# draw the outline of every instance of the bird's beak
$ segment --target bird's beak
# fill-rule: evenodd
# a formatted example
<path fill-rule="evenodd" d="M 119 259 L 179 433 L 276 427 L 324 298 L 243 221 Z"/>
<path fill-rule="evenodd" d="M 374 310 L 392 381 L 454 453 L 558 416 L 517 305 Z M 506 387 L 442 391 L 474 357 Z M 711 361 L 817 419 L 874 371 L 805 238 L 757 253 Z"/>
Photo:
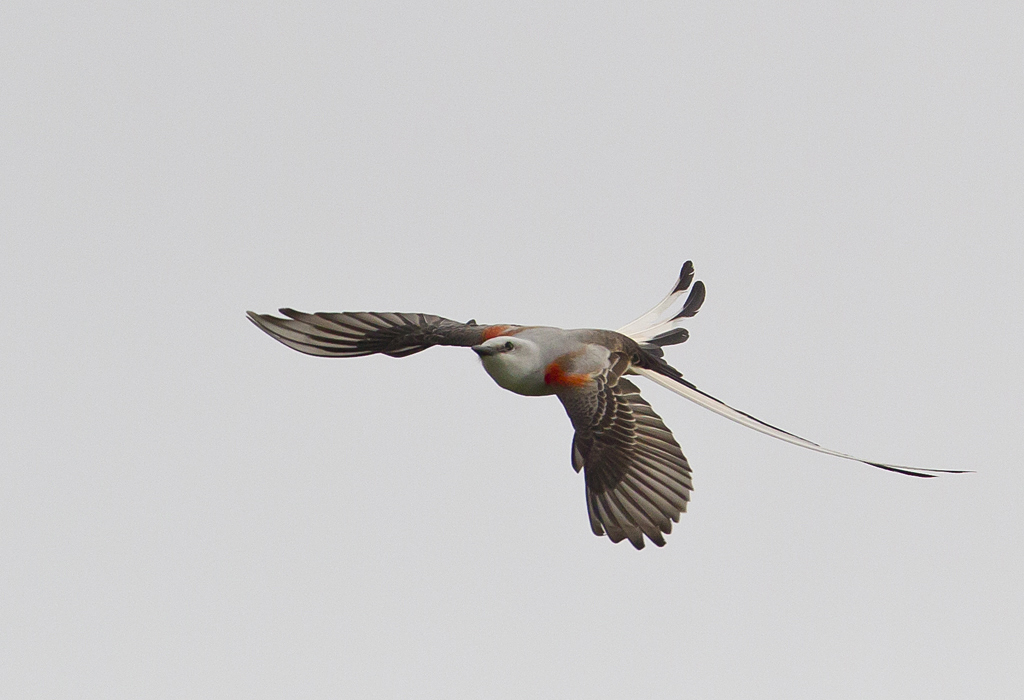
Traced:
<path fill-rule="evenodd" d="M 491 356 L 498 352 L 498 347 L 496 346 L 477 345 L 470 348 L 481 357 Z"/>

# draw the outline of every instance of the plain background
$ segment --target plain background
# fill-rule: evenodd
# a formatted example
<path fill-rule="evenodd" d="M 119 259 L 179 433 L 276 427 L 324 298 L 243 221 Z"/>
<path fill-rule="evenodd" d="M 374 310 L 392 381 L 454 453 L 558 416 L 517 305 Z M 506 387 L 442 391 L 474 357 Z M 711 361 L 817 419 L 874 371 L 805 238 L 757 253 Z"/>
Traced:
<path fill-rule="evenodd" d="M 0 694 L 9 698 L 520 698 L 533 697 L 992 698 L 1016 696 L 1024 682 L 1024 551 L 1021 345 L 1024 340 L 1024 18 L 1017 2 L 859 3 L 406 3 L 5 3 L 0 11 Z M 589 533 L 581 479 L 569 466 L 570 425 L 556 399 L 523 399 L 498 389 L 467 350 L 436 349 L 408 358 L 310 359 L 275 343 L 244 320 L 244 310 L 415 310 L 466 320 L 618 328 L 659 300 L 689 257 L 710 291 L 687 342 L 667 355 L 700 388 L 811 440 L 878 460 L 978 473 L 921 481 L 814 454 L 750 432 L 649 384 L 643 392 L 674 431 L 696 473 L 692 505 L 663 548 L 638 552 Z"/>

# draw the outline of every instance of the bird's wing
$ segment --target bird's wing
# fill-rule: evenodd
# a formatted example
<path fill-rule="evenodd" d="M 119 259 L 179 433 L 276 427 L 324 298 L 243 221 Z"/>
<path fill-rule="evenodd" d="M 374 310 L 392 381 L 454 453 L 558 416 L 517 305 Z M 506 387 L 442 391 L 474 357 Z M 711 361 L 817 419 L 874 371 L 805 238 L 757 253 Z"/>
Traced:
<path fill-rule="evenodd" d="M 744 412 L 734 408 L 698 389 L 680 376 L 674 377 L 666 376 L 665 371 L 671 371 L 678 375 L 674 369 L 663 362 L 659 370 L 649 369 L 633 366 L 631 371 L 646 377 L 668 389 L 720 415 L 759 432 L 801 447 L 840 458 L 856 461 L 885 470 L 912 476 L 930 478 L 942 473 L 968 473 L 964 470 L 926 469 L 881 463 L 853 456 L 827 448 L 771 425 Z"/>
<path fill-rule="evenodd" d="M 285 345 L 309 355 L 332 357 L 354 357 L 380 353 L 395 357 L 402 357 L 416 353 L 435 345 L 468 346 L 476 345 L 513 327 L 477 325 L 474 321 L 461 323 L 438 316 L 418 313 L 347 312 L 343 313 L 305 313 L 285 308 L 280 310 L 287 318 L 247 311 L 248 318 L 262 330 Z"/>
<path fill-rule="evenodd" d="M 572 446 L 572 462 L 575 469 L 584 471 L 588 512 L 593 532 L 599 536 L 606 534 L 614 543 L 627 539 L 638 549 L 644 548 L 644 535 L 658 546 L 666 544 L 663 535 L 670 533 L 672 524 L 686 509 L 692 487 L 691 470 L 678 444 L 661 419 L 641 396 L 636 386 L 620 376 L 629 364 L 625 356 L 613 353 L 608 369 L 584 385 L 557 392 L 576 430 Z"/>

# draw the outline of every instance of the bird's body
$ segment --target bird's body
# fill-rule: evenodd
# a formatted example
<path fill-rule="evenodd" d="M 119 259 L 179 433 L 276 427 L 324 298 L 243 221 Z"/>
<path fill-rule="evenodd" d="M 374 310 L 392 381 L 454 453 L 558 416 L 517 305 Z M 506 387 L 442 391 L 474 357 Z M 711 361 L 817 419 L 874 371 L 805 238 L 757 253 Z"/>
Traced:
<path fill-rule="evenodd" d="M 611 353 L 629 346 L 630 355 L 640 350 L 637 344 L 626 337 L 614 332 L 582 329 L 572 330 L 535 326 L 504 329 L 501 334 L 475 347 L 481 358 L 484 369 L 501 387 L 518 394 L 529 396 L 551 395 L 567 389 L 584 385 L 607 367 Z"/>
<path fill-rule="evenodd" d="M 309 314 L 281 308 L 286 318 L 248 312 L 249 318 L 272 337 L 305 354 L 332 357 L 352 357 L 380 353 L 400 358 L 436 345 L 469 346 L 478 354 L 487 373 L 504 389 L 526 396 L 556 395 L 564 406 L 575 430 L 572 447 L 572 466 L 585 474 L 588 511 L 593 532 L 618 542 L 627 539 L 639 550 L 644 547 L 644 536 L 659 546 L 686 507 L 692 489 L 691 468 L 672 434 L 639 393 L 639 389 L 622 375 L 638 373 L 693 401 L 753 429 L 806 448 L 899 473 L 927 477 L 946 470 L 927 470 L 872 462 L 827 449 L 745 414 L 698 390 L 663 359 L 663 346 L 684 342 L 689 336 L 678 324 L 697 313 L 706 295 L 702 282 L 690 286 L 694 267 L 687 261 L 672 291 L 653 309 L 619 331 L 591 329 L 568 330 L 545 326 L 481 325 L 473 321 L 462 323 L 427 314 L 361 312 Z M 688 288 L 690 292 L 678 311 L 673 311 Z"/>

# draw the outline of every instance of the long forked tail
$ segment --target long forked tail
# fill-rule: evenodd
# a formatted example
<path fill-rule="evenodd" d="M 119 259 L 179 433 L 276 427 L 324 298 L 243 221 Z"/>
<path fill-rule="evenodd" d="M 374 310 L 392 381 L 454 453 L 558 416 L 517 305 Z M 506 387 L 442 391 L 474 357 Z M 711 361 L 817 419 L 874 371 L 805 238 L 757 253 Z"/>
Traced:
<path fill-rule="evenodd" d="M 694 274 L 693 262 L 687 261 L 682 267 L 679 277 L 670 292 L 653 308 L 618 331 L 638 342 L 649 358 L 646 367 L 632 365 L 630 372 L 642 375 L 691 401 L 740 424 L 780 440 L 821 453 L 866 464 L 882 469 L 912 476 L 930 478 L 942 473 L 966 473 L 970 470 L 925 469 L 887 464 L 859 458 L 827 448 L 778 428 L 730 406 L 698 389 L 663 359 L 663 346 L 684 342 L 688 337 L 688 332 L 680 326 L 684 319 L 695 315 L 703 303 L 706 292 L 702 282 L 697 281 L 680 308 L 678 303 L 691 284 Z"/>
<path fill-rule="evenodd" d="M 646 313 L 617 331 L 640 343 L 646 350 L 652 351 L 660 357 L 659 349 L 663 346 L 684 342 L 689 336 L 687 330 L 680 327 L 684 320 L 693 316 L 698 312 L 705 298 L 706 293 L 704 284 L 699 280 L 690 288 L 694 275 L 694 268 L 691 261 L 685 261 L 675 285 L 661 301 Z M 676 306 L 689 288 L 690 292 L 680 308 Z"/>
<path fill-rule="evenodd" d="M 773 426 L 744 412 L 734 408 L 698 389 L 681 377 L 674 378 L 655 370 L 633 366 L 632 371 L 644 376 L 669 390 L 735 422 L 780 440 L 821 453 L 866 464 L 885 470 L 916 477 L 931 478 L 943 473 L 957 474 L 962 473 L 970 473 L 970 470 L 927 469 L 887 464 L 856 457 L 827 448 Z"/>

